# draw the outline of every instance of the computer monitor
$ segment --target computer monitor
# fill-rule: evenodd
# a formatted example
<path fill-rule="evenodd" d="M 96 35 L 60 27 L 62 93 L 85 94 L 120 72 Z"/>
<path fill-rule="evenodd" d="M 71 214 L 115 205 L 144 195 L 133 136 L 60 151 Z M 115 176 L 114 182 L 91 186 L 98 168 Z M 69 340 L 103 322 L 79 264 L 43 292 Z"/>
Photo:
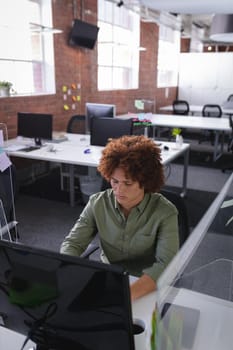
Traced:
<path fill-rule="evenodd" d="M 116 110 L 116 106 L 111 104 L 105 104 L 91 103 L 87 102 L 86 105 L 86 133 L 89 134 L 90 132 L 90 122 L 92 117 L 97 117 L 101 118 L 104 117 L 111 118 L 115 117 Z"/>
<path fill-rule="evenodd" d="M 98 349 L 105 350 L 117 350 L 121 349 L 134 350 L 134 344 L 131 307 L 128 275 L 121 267 L 90 260 L 26 246 L 22 244 L 0 240 L 0 311 L 5 327 L 20 333 L 37 344 L 37 349 L 50 350 L 94 350 Z"/>
<path fill-rule="evenodd" d="M 42 142 L 42 139 L 48 140 L 52 140 L 52 133 L 53 127 L 52 125 L 53 121 L 53 117 L 51 114 L 35 113 L 23 113 L 19 112 L 18 115 L 18 133 L 17 131 L 18 136 L 21 136 L 29 138 L 33 138 L 37 146 L 41 146 Z"/>
<path fill-rule="evenodd" d="M 133 130 L 133 121 L 131 118 L 127 119 L 113 118 L 103 118 L 93 117 L 91 120 L 91 134 L 90 141 L 91 145 L 104 146 L 105 146 L 110 139 L 117 138 L 126 135 L 131 135 Z"/>

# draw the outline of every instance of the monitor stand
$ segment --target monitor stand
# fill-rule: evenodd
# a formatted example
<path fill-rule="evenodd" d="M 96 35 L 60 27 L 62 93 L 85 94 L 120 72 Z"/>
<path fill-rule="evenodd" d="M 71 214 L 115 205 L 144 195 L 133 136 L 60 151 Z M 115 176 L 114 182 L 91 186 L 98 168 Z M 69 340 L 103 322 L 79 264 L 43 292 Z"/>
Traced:
<path fill-rule="evenodd" d="M 35 144 L 37 147 L 41 147 L 42 145 L 42 143 L 41 138 L 36 137 L 34 138 Z"/>

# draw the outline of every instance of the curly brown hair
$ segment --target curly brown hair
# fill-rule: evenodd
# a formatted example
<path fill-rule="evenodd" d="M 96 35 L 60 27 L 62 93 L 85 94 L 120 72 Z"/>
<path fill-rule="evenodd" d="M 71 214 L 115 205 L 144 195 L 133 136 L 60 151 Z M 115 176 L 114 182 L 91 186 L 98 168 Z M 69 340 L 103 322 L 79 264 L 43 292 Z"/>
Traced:
<path fill-rule="evenodd" d="M 112 174 L 116 168 L 122 168 L 127 176 L 134 181 L 138 181 L 141 187 L 143 187 L 145 192 L 150 193 L 159 192 L 164 184 L 164 175 L 163 166 L 161 162 L 161 149 L 150 139 L 141 135 L 139 136 L 134 135 L 130 136 L 124 136 L 114 139 L 107 144 L 102 153 L 98 170 L 103 177 L 109 182 L 111 179 Z"/>

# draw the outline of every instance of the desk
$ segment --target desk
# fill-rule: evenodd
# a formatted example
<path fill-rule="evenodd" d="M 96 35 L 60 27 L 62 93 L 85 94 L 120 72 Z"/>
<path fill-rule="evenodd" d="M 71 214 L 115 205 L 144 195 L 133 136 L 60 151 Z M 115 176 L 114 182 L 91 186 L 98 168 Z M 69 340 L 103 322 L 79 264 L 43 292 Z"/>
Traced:
<path fill-rule="evenodd" d="M 213 157 L 213 161 L 216 161 L 221 156 L 223 152 L 224 142 L 224 133 L 230 133 L 231 129 L 228 118 L 213 118 L 209 117 L 207 118 L 199 116 L 188 116 L 157 114 L 145 114 L 145 117 L 151 121 L 152 125 L 156 127 L 158 132 L 157 136 L 160 136 L 160 127 L 177 128 L 202 129 L 203 130 L 211 130 L 215 131 L 215 136 Z M 127 115 L 121 115 L 117 117 L 124 118 L 128 118 L 133 116 Z M 222 134 L 221 143 L 219 141 L 220 136 Z"/>
<path fill-rule="evenodd" d="M 202 112 L 203 106 L 201 105 L 189 105 L 189 107 L 191 115 L 197 114 L 201 114 Z M 225 108 L 221 106 L 220 106 L 222 110 L 222 113 L 226 115 L 233 115 L 233 108 Z M 166 106 L 160 107 L 160 111 L 172 112 L 173 110 L 173 106 L 171 105 Z"/>
<path fill-rule="evenodd" d="M 231 133 L 231 128 L 229 124 L 229 120 L 225 118 L 215 118 L 207 117 L 209 118 L 195 116 L 195 117 L 190 116 L 168 115 L 161 114 L 151 115 L 150 119 L 153 125 L 155 125 L 158 129 L 158 133 L 160 127 L 172 127 L 185 128 L 207 130 L 211 130 L 215 131 L 214 149 L 213 156 L 213 161 L 216 161 L 221 156 L 223 152 L 224 142 L 224 133 Z M 219 139 L 222 134 L 221 143 Z"/>
<path fill-rule="evenodd" d="M 53 144 L 55 152 L 48 151 L 48 147 L 45 146 L 40 149 L 28 152 L 20 151 L 19 148 L 29 144 L 29 141 L 24 139 L 13 139 L 6 142 L 5 147 L 9 156 L 39 160 L 51 162 L 63 163 L 69 165 L 69 169 L 70 175 L 69 179 L 70 197 L 70 203 L 73 207 L 75 203 L 74 198 L 74 165 L 81 165 L 93 168 L 97 167 L 104 147 L 96 146 L 90 146 L 90 135 L 72 134 L 66 134 L 68 140 L 58 144 Z M 182 195 L 186 195 L 187 181 L 187 173 L 189 158 L 189 144 L 183 144 L 181 148 L 177 149 L 175 143 L 171 142 L 161 142 L 162 156 L 162 163 L 166 165 L 173 161 L 176 158 L 182 155 L 184 156 L 183 184 Z M 164 150 L 162 146 L 166 144 L 169 148 L 169 150 Z M 87 148 L 91 151 L 88 153 L 84 152 Z M 47 143 L 48 146 L 52 144 Z"/>

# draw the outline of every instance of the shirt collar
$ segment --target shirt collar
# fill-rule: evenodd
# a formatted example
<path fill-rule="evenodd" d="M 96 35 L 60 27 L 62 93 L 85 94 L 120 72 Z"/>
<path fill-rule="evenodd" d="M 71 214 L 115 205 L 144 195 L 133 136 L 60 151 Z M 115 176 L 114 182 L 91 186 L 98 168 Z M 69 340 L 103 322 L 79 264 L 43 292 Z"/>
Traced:
<path fill-rule="evenodd" d="M 144 211 L 145 207 L 147 204 L 150 197 L 150 194 L 149 193 L 145 193 L 143 200 L 135 207 L 140 213 Z M 120 210 L 120 207 L 113 193 L 113 191 L 111 188 L 109 191 L 109 196 L 112 196 L 114 202 L 114 206 L 116 210 L 117 209 Z"/>

